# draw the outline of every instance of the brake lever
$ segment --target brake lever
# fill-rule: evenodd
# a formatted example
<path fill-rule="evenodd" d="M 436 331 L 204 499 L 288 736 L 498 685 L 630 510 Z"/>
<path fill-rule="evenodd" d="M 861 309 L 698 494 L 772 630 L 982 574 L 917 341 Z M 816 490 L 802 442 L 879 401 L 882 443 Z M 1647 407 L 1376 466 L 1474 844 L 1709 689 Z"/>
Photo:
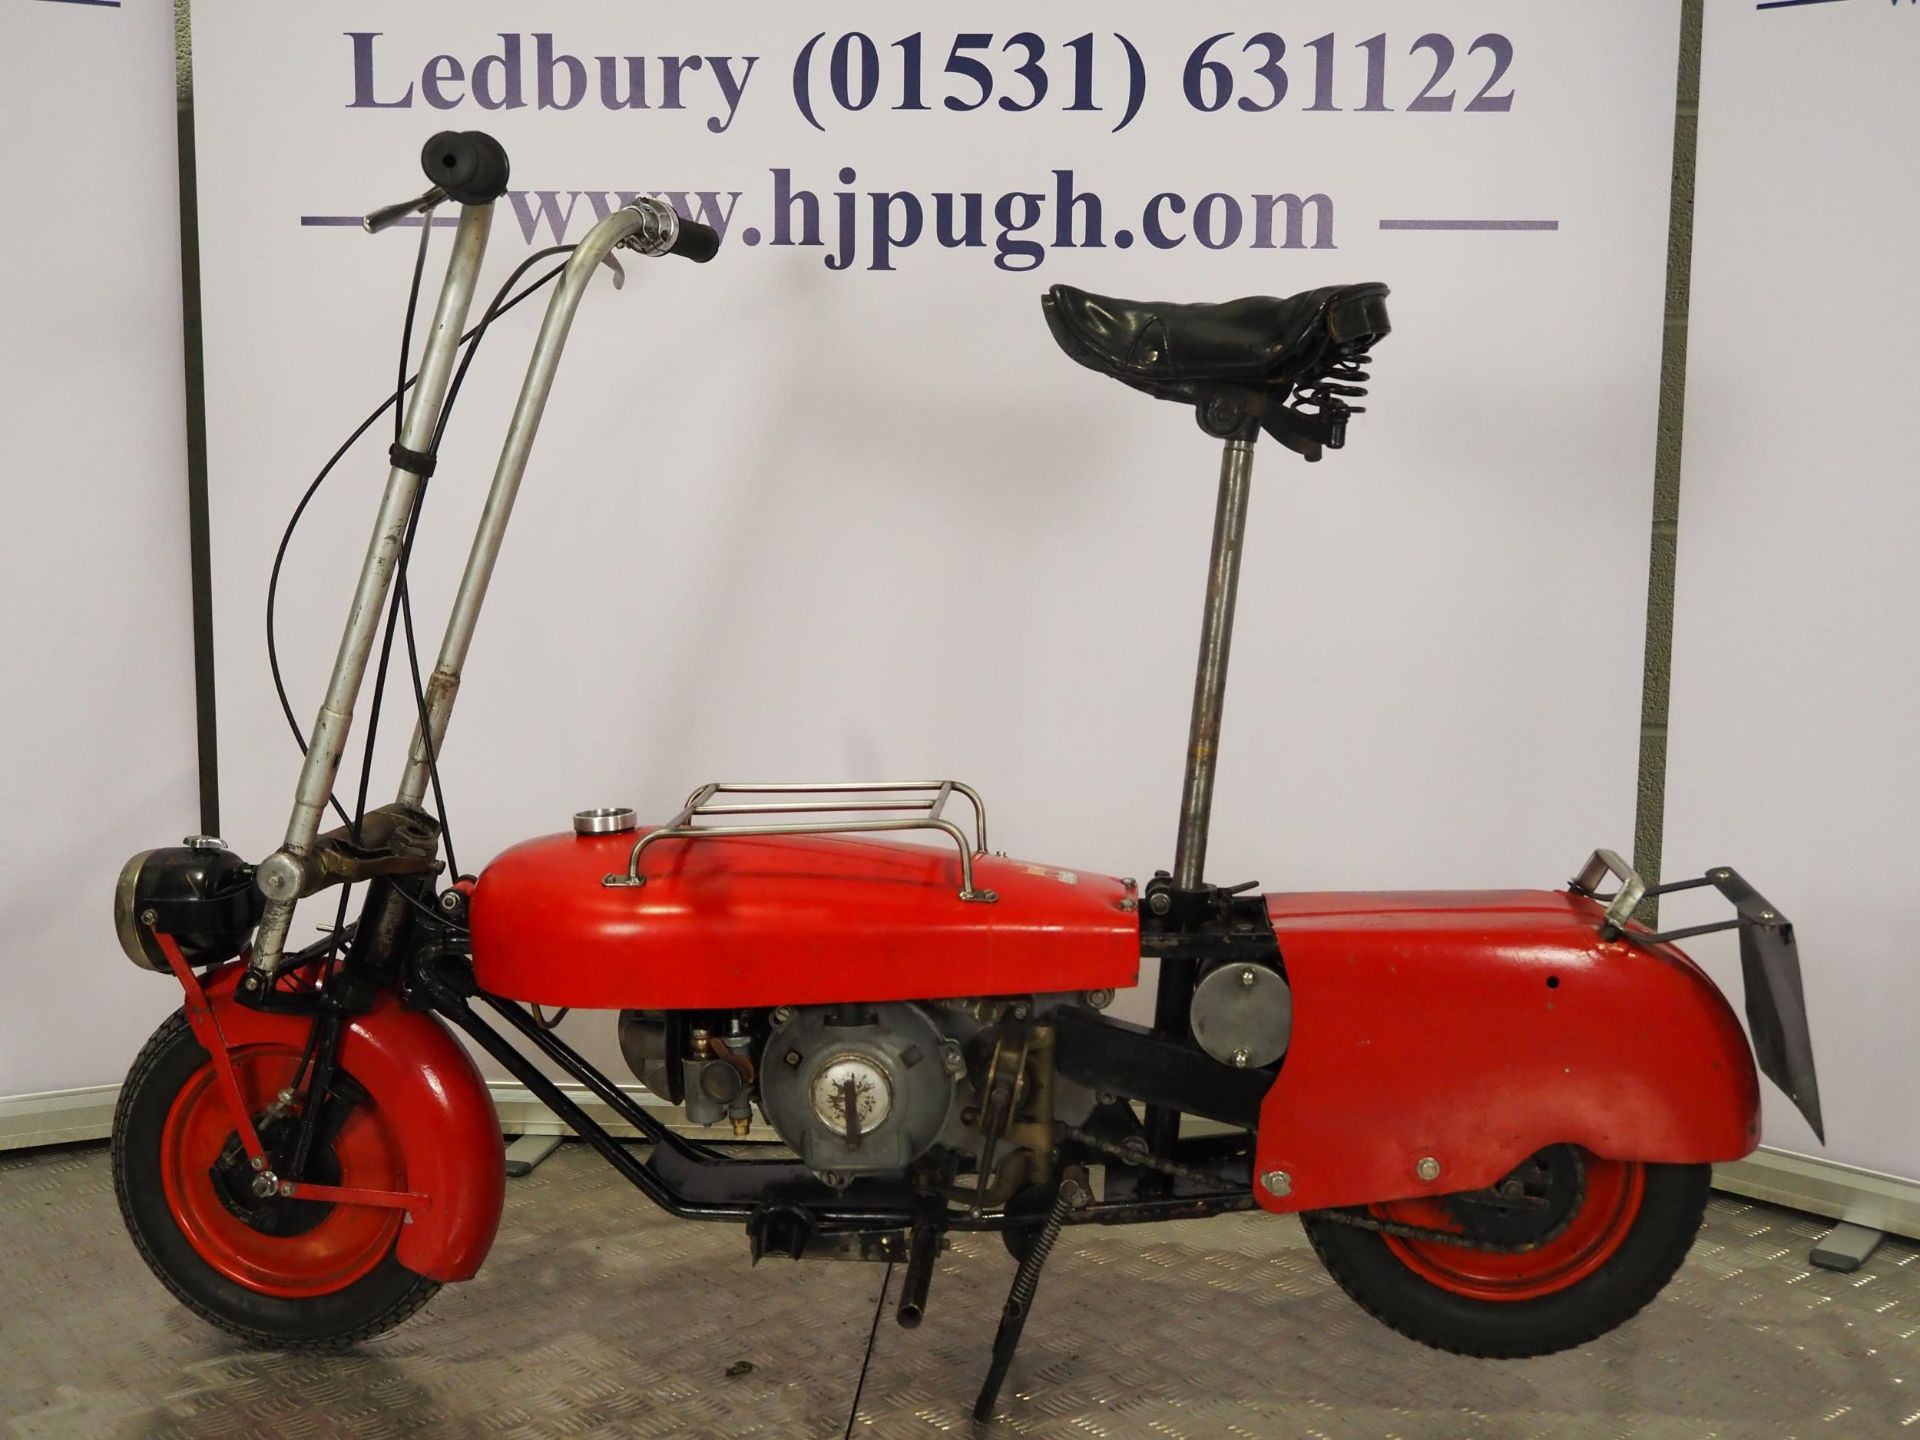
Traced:
<path fill-rule="evenodd" d="M 425 214 L 447 199 L 447 192 L 437 186 L 410 200 L 381 207 L 363 217 L 360 223 L 365 233 L 376 234 L 416 214 Z"/>

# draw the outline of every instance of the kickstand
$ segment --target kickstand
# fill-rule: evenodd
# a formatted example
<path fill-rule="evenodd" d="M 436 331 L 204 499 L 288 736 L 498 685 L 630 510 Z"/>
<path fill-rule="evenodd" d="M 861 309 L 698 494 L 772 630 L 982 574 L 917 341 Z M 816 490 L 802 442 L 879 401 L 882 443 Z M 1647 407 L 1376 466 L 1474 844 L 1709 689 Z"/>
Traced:
<path fill-rule="evenodd" d="M 1035 1232 L 1014 1278 L 995 1337 L 989 1369 L 973 1411 L 975 1422 L 990 1420 L 1032 1306 L 1040 1274 L 1068 1214 L 1089 1202 L 1092 1197 L 1082 1170 L 1072 1166 L 1064 1174 L 1042 1227 Z"/>

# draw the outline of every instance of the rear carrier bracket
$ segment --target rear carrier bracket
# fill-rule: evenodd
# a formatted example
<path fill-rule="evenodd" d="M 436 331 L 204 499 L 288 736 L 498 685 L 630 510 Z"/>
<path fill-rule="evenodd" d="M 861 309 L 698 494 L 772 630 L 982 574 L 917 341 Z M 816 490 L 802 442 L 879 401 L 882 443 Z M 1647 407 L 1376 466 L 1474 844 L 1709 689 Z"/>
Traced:
<path fill-rule="evenodd" d="M 930 830 L 944 833 L 957 847 L 960 871 L 959 900 L 993 904 L 996 892 L 975 887 L 973 857 L 988 853 L 984 804 L 975 789 L 955 780 L 800 783 L 710 782 L 694 790 L 683 809 L 668 823 L 641 836 L 631 849 L 627 871 L 604 876 L 604 887 L 641 888 L 648 882 L 640 864 L 644 850 L 657 842 L 814 834 L 849 834 Z M 973 837 L 943 813 L 955 794 L 966 800 L 973 810 Z M 775 817 L 746 824 L 730 817 Z M 730 803 L 716 803 L 719 796 L 745 797 Z"/>
<path fill-rule="evenodd" d="M 1759 1067 L 1793 1102 L 1823 1143 L 1824 1128 L 1793 923 L 1731 867 L 1716 866 L 1700 877 L 1650 886 L 1615 851 L 1596 851 L 1569 884 L 1569 890 L 1607 906 L 1599 930 L 1602 940 L 1623 940 L 1644 948 L 1737 929 L 1750 1035 Z M 1709 886 L 1716 888 L 1735 908 L 1735 918 L 1655 932 L 1633 923 L 1632 915 L 1643 900 Z M 1599 890 L 1610 875 L 1619 881 L 1618 889 L 1606 894 Z"/>

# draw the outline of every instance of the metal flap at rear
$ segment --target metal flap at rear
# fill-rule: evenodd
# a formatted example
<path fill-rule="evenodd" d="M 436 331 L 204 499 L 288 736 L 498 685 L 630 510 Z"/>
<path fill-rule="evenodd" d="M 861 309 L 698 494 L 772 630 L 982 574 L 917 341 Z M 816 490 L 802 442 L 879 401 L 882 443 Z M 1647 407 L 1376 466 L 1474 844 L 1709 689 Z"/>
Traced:
<path fill-rule="evenodd" d="M 1713 867 L 1703 877 L 1648 887 L 1634 870 L 1611 851 L 1596 851 L 1569 889 L 1609 903 L 1601 932 L 1641 945 L 1655 945 L 1738 928 L 1748 1027 L 1758 1067 L 1795 1105 L 1824 1144 L 1824 1126 L 1794 928 L 1784 915 L 1730 866 Z M 1642 900 L 1710 885 L 1718 890 L 1735 908 L 1736 919 L 1654 933 L 1633 924 L 1630 917 Z M 1595 890 L 1609 872 L 1620 880 L 1619 889 L 1609 896 Z"/>

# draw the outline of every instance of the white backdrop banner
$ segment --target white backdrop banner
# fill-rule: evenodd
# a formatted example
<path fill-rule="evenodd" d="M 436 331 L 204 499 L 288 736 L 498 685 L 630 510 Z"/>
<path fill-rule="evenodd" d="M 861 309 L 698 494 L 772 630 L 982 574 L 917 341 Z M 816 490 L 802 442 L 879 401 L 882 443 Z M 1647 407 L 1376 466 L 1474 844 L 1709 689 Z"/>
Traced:
<path fill-rule="evenodd" d="M 45 0 L 0 6 L 0 53 L 10 61 L 0 95 L 0 171 L 17 205 L 0 239 L 0 424 L 7 448 L 0 595 L 6 758 L 0 766 L 0 971 L 8 988 L 0 1014 L 0 1097 L 117 1083 L 149 1030 L 180 1001 L 177 985 L 133 972 L 114 939 L 109 903 L 118 868 L 130 854 L 198 830 L 172 12 L 168 5 Z"/>
<path fill-rule="evenodd" d="M 424 4 L 195 2 L 222 773 L 231 839 L 255 855 L 278 843 L 299 761 L 267 680 L 261 606 L 275 541 L 312 469 L 389 387 L 415 230 L 364 237 L 351 217 L 420 186 L 414 155 L 436 129 L 488 129 L 513 157 L 483 294 L 531 249 L 573 239 L 634 191 L 661 193 L 726 236 L 712 265 L 645 263 L 623 293 L 591 293 L 545 420 L 444 757 L 458 858 L 465 867 L 594 803 L 668 816 L 700 780 L 955 775 L 985 791 L 997 845 L 1026 856 L 1139 876 L 1170 862 L 1218 458 L 1189 413 L 1098 378 L 1057 353 L 1038 303 L 1052 282 L 1145 299 L 1216 300 L 1378 278 L 1395 287 L 1372 403 L 1344 450 L 1313 469 L 1271 444 L 1258 457 L 1209 877 L 1279 887 L 1559 883 L 1594 845 L 1631 835 L 1678 17 L 1668 0 L 1572 7 L 1508 0 L 1270 5 L 988 7 L 960 28 L 944 5 Z M 385 472 L 383 429 L 317 497 L 287 559 L 280 636 L 297 714 L 310 725 Z M 537 321 L 531 305 L 500 323 L 465 390 L 427 505 L 413 588 L 426 616 L 450 596 Z M 408 719 L 390 698 L 376 799 L 390 795 Z"/>
<path fill-rule="evenodd" d="M 1920 1001 L 1920 973 L 1908 901 L 1920 860 L 1913 815 L 1920 793 L 1914 714 L 1920 699 L 1920 574 L 1912 539 L 1920 529 L 1920 416 L 1912 392 L 1920 361 L 1920 278 L 1912 239 L 1920 230 L 1920 176 L 1911 159 L 1920 125 L 1920 9 L 1872 2 L 1769 6 L 1716 0 L 1706 13 L 1670 734 L 1665 865 L 1671 876 L 1734 862 L 1796 923 L 1832 1158 L 1920 1179 L 1920 1126 L 1913 1122 L 1920 1067 L 1910 1022 Z M 1814 1139 L 1791 1105 L 1767 1090 L 1766 1141 L 1791 1149 L 1815 1149 Z M 1739 972 L 1733 945 L 1700 944 L 1723 983 Z M 1839 404 L 1818 400 L 1808 367 L 1830 376 Z"/>

